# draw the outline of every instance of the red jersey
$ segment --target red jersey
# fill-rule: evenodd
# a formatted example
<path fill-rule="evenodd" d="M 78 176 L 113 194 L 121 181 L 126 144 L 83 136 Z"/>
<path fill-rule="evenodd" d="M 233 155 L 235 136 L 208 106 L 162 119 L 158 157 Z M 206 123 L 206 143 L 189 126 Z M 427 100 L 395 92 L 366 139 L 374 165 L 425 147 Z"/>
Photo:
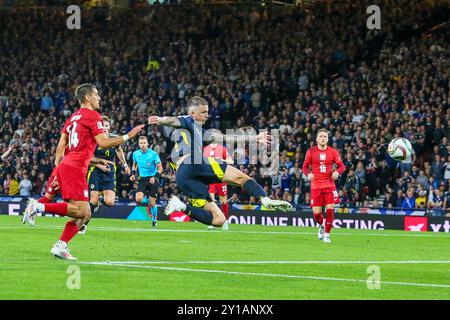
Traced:
<path fill-rule="evenodd" d="M 229 156 L 229 154 L 227 148 L 221 145 L 217 144 L 215 148 L 212 148 L 211 145 L 207 145 L 204 149 L 204 157 L 211 157 L 218 158 L 224 160 L 226 160 Z"/>
<path fill-rule="evenodd" d="M 331 188 L 335 188 L 335 184 L 332 176 L 333 168 L 333 164 L 337 164 L 337 171 L 341 174 L 345 171 L 345 167 L 340 157 L 338 151 L 328 146 L 325 150 L 320 150 L 316 145 L 307 151 L 304 163 L 303 164 L 302 171 L 306 176 L 310 173 L 314 174 L 315 178 L 311 183 L 311 189 Z M 312 169 L 313 170 L 309 171 L 309 166 L 311 165 Z"/>
<path fill-rule="evenodd" d="M 95 151 L 97 144 L 94 136 L 104 133 L 103 122 L 99 113 L 96 111 L 85 108 L 80 108 L 73 114 L 69 118 L 66 122 L 61 132 L 68 135 L 68 144 L 65 155 L 60 163 L 63 164 L 81 169 L 86 172 L 90 161 Z"/>

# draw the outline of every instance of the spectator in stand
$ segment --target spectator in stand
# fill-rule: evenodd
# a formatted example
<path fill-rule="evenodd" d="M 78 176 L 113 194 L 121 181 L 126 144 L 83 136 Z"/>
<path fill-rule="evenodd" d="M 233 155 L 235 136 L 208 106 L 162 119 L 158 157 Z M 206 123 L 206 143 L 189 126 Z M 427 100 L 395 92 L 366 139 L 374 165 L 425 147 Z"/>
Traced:
<path fill-rule="evenodd" d="M 27 173 L 25 173 L 23 174 L 23 178 L 20 182 L 19 185 L 20 195 L 28 197 L 31 196 L 31 193 L 33 186 L 30 180 L 28 179 L 29 177 Z"/>
<path fill-rule="evenodd" d="M 410 209 L 416 208 L 415 207 L 416 199 L 414 196 L 414 190 L 413 188 L 409 188 L 404 198 L 402 203 L 401 208 Z"/>

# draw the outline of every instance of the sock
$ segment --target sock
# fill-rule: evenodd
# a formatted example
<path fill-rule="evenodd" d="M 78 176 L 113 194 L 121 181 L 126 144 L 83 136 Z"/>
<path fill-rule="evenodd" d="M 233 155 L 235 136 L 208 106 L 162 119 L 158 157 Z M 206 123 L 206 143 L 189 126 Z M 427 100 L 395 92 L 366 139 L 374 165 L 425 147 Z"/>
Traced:
<path fill-rule="evenodd" d="M 334 219 L 334 210 L 332 209 L 326 209 L 326 216 L 325 227 L 325 231 L 326 233 L 330 233 L 332 227 L 332 223 Z"/>
<path fill-rule="evenodd" d="M 212 225 L 212 222 L 213 218 L 212 214 L 205 210 L 200 208 L 187 205 L 186 207 L 186 211 L 185 213 L 197 221 L 207 225 Z"/>
<path fill-rule="evenodd" d="M 44 195 L 44 196 L 37 200 L 39 203 L 51 203 L 51 200 L 49 199 Z"/>
<path fill-rule="evenodd" d="M 227 220 L 228 220 L 229 212 L 229 207 L 228 203 L 224 203 L 226 204 L 221 204 L 221 206 L 222 212 L 223 212 L 226 219 Z"/>
<path fill-rule="evenodd" d="M 89 202 L 90 210 L 91 210 L 91 214 L 93 214 L 96 208 L 97 206 L 98 208 L 98 204 L 96 205 L 92 204 L 94 203 Z"/>
<path fill-rule="evenodd" d="M 66 202 L 63 202 L 59 203 L 46 203 L 40 204 L 43 206 L 43 210 L 40 210 L 39 205 L 38 208 L 40 211 L 44 211 L 56 214 L 63 216 L 66 216 L 68 212 L 68 203 Z"/>
<path fill-rule="evenodd" d="M 68 221 L 66 225 L 60 238 L 60 240 L 65 242 L 67 243 L 77 234 L 79 230 L 76 224 L 72 221 Z"/>
<path fill-rule="evenodd" d="M 150 208 L 153 219 L 153 221 L 157 221 L 158 211 L 158 209 L 156 205 Z"/>
<path fill-rule="evenodd" d="M 87 226 L 91 220 L 90 218 L 89 220 L 84 223 L 85 226 Z"/>
<path fill-rule="evenodd" d="M 151 220 L 152 218 L 151 211 L 149 206 L 146 206 L 146 210 L 148 215 L 150 218 Z"/>
<path fill-rule="evenodd" d="M 99 204 L 101 204 L 108 207 L 113 207 L 105 203 L 104 198 L 100 198 L 99 200 Z"/>
<path fill-rule="evenodd" d="M 322 213 L 314 213 L 314 220 L 320 225 L 324 224 L 323 223 L 323 217 Z"/>
<path fill-rule="evenodd" d="M 256 197 L 258 200 L 262 198 L 267 197 L 267 195 L 263 188 L 253 179 L 249 179 L 242 186 L 245 191 L 249 194 Z"/>

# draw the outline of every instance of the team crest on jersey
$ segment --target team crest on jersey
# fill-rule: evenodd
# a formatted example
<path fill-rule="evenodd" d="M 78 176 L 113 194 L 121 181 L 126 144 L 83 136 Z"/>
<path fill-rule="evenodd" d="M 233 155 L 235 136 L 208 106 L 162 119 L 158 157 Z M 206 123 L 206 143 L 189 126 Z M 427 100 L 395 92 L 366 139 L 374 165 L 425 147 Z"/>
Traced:
<path fill-rule="evenodd" d="M 325 161 L 326 159 L 326 154 L 320 154 L 320 161 Z"/>

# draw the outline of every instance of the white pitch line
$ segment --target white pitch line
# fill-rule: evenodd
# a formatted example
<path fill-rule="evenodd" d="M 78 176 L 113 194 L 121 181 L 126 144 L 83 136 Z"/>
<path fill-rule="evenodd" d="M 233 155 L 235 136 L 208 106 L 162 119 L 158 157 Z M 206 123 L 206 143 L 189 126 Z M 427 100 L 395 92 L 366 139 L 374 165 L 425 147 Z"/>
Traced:
<path fill-rule="evenodd" d="M 183 229 L 159 229 L 137 228 L 126 228 L 93 226 L 88 230 L 97 231 L 131 232 L 158 232 L 165 233 L 163 232 L 172 233 L 206 233 L 215 234 L 220 233 L 207 230 Z M 356 233 L 342 232 L 338 231 L 333 233 L 333 236 L 345 236 L 349 235 L 354 236 L 364 236 L 387 237 L 427 237 L 446 238 L 450 238 L 450 234 L 444 233 L 437 233 L 429 232 L 428 234 L 418 233 L 404 233 L 400 234 L 396 233 L 389 234 L 383 233 Z M 220 234 L 260 234 L 283 235 L 314 235 L 318 232 L 285 231 L 287 232 L 279 231 L 243 231 L 230 230 Z M 35 227 L 23 226 L 16 226 L 2 225 L 0 229 L 56 229 L 60 230 L 63 226 L 49 225 L 36 225 Z M 300 231 L 303 227 L 298 227 Z M 344 230 L 339 228 L 338 230 Z"/>
<path fill-rule="evenodd" d="M 138 265 L 140 264 L 144 265 L 151 264 L 218 264 L 225 264 L 229 265 L 234 264 L 246 264 L 250 265 L 265 264 L 275 264 L 284 265 L 288 264 L 297 265 L 320 264 L 369 264 L 373 265 L 382 264 L 450 264 L 450 261 L 445 261 L 431 260 L 427 261 L 415 260 L 386 261 L 317 261 L 268 261 L 262 260 L 264 261 L 116 261 L 94 262 L 82 262 L 88 264 L 134 264 Z"/>
<path fill-rule="evenodd" d="M 89 262 L 81 262 L 81 264 L 99 265 L 106 266 L 114 266 L 135 268 L 154 269 L 164 270 L 179 271 L 183 271 L 205 273 L 215 273 L 237 275 L 257 276 L 264 277 L 271 277 L 292 278 L 313 280 L 330 281 L 353 282 L 360 282 L 366 283 L 368 280 L 325 277 L 281 274 L 262 273 L 242 272 L 221 270 L 201 269 L 186 268 L 170 267 L 150 266 L 146 266 L 129 264 L 114 264 L 98 262 L 91 263 Z M 450 288 L 450 285 L 444 284 L 411 283 L 407 282 L 401 282 L 381 281 L 378 283 L 382 284 L 401 285 L 408 286 L 431 287 L 435 287 Z"/>

